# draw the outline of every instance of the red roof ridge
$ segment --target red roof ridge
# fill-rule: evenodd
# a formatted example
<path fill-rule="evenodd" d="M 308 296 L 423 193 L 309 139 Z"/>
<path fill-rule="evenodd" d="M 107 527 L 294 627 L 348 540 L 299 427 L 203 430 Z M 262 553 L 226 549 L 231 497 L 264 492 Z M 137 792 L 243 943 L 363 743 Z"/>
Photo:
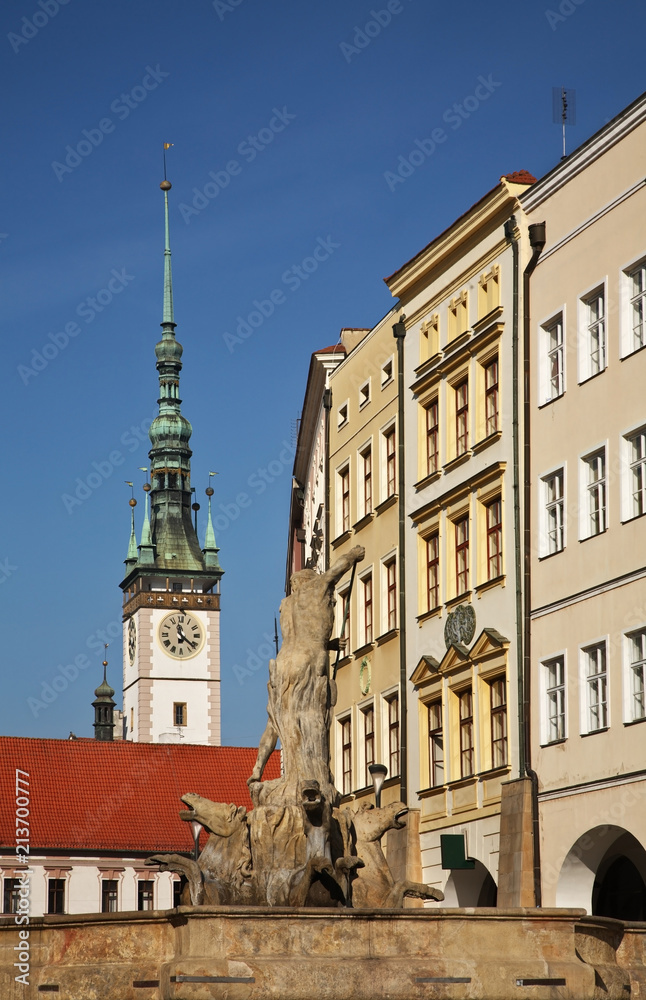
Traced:
<path fill-rule="evenodd" d="M 526 170 L 522 169 L 521 170 L 506 174 L 504 178 L 512 183 L 529 184 L 536 183 L 536 178 Z"/>

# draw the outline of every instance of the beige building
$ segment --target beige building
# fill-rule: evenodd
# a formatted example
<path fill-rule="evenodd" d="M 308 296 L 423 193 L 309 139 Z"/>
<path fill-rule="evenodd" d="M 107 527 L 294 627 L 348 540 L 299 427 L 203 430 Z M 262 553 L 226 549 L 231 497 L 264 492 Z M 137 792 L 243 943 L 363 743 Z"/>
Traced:
<path fill-rule="evenodd" d="M 507 176 L 438 237 L 386 281 L 406 316 L 405 377 L 407 675 L 410 679 L 408 723 L 410 804 L 420 805 L 423 879 L 444 891 L 448 905 L 495 905 L 498 881 L 503 784 L 523 775 L 519 632 L 521 514 L 519 504 L 519 402 L 517 376 L 519 357 L 519 274 L 525 262 L 526 226 L 518 198 L 534 179 L 525 171 Z M 465 869 L 442 867 L 442 838 L 463 834 L 465 852 L 476 863 Z M 506 905 L 520 904 L 518 885 L 506 898 Z"/>
<path fill-rule="evenodd" d="M 646 919 L 646 557 L 646 193 L 644 175 L 646 156 L 646 96 L 642 96 L 521 197 L 529 221 L 546 223 L 546 243 L 531 281 L 531 455 L 532 513 L 531 594 L 532 755 L 539 782 L 542 892 L 543 905 L 583 906 L 591 913 Z"/>

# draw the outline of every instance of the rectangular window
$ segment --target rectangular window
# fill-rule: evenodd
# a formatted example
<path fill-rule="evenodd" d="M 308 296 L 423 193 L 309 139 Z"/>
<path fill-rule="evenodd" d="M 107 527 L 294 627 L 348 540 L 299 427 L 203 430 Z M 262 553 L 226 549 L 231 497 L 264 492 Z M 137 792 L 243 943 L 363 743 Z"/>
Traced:
<path fill-rule="evenodd" d="M 468 446 L 468 381 L 466 380 L 455 387 L 456 427 L 456 457 L 466 453 Z"/>
<path fill-rule="evenodd" d="M 548 743 L 565 739 L 565 686 L 564 657 L 560 656 L 545 662 L 543 666 L 545 680 L 546 702 L 546 739 Z"/>
<path fill-rule="evenodd" d="M 645 682 L 646 664 L 646 630 L 641 630 L 627 637 L 629 645 L 629 721 L 636 721 L 646 718 Z"/>
<path fill-rule="evenodd" d="M 488 436 L 498 431 L 499 421 L 498 388 L 499 383 L 498 366 L 498 359 L 496 358 L 486 365 L 484 369 L 485 389 L 485 435 Z"/>
<path fill-rule="evenodd" d="M 370 380 L 369 380 L 361 386 L 360 385 L 359 392 L 359 409 L 363 408 L 370 400 Z"/>
<path fill-rule="evenodd" d="M 61 914 L 65 912 L 65 879 L 57 878 L 48 878 L 48 914 Z"/>
<path fill-rule="evenodd" d="M 587 369 L 589 376 L 595 375 L 605 369 L 606 365 L 605 303 L 603 289 L 598 289 L 593 295 L 584 300 L 586 328 L 586 334 L 588 362 Z"/>
<path fill-rule="evenodd" d="M 442 717 L 442 704 L 439 700 L 431 703 L 427 706 L 428 720 L 429 754 L 429 771 L 430 787 L 437 787 L 444 784 L 444 747 Z"/>
<path fill-rule="evenodd" d="M 637 267 L 628 273 L 630 285 L 629 289 L 630 303 L 630 326 L 632 333 L 632 351 L 637 350 L 646 344 L 646 261 L 642 261 Z"/>
<path fill-rule="evenodd" d="M 381 387 L 383 388 L 387 386 L 393 379 L 393 359 L 391 358 L 382 366 L 381 371 Z"/>
<path fill-rule="evenodd" d="M 153 910 L 154 882 L 151 880 L 146 880 L 140 879 L 137 884 L 138 896 L 138 902 L 137 909 L 140 911 L 149 910 Z"/>
<path fill-rule="evenodd" d="M 18 891 L 20 883 L 17 878 L 4 878 L 3 883 L 4 894 L 3 913 L 18 913 L 19 892 Z"/>
<path fill-rule="evenodd" d="M 399 760 L 400 742 L 399 719 L 399 698 L 397 694 L 387 699 L 388 709 L 388 737 L 389 759 L 389 777 L 393 777 L 399 774 Z"/>
<path fill-rule="evenodd" d="M 473 720 L 473 698 L 471 689 L 468 689 L 459 694 L 460 749 L 460 769 L 461 777 L 464 778 L 474 774 L 474 743 Z"/>
<path fill-rule="evenodd" d="M 585 676 L 586 692 L 586 709 L 587 713 L 586 726 L 586 731 L 591 732 L 606 728 L 608 723 L 607 687 L 606 647 L 605 642 L 582 649 Z"/>
<path fill-rule="evenodd" d="M 339 472 L 341 503 L 341 534 L 350 529 L 350 476 L 349 465 Z"/>
<path fill-rule="evenodd" d="M 372 455 L 371 448 L 369 447 L 360 454 L 362 480 L 363 484 L 363 514 L 366 515 L 372 511 Z"/>
<path fill-rule="evenodd" d="M 364 643 L 372 643 L 373 639 L 373 586 L 372 575 L 368 575 L 361 580 L 362 587 L 363 625 L 363 637 Z"/>
<path fill-rule="evenodd" d="M 369 767 L 375 762 L 374 719 L 374 707 L 370 706 L 362 710 L 364 733 L 364 787 L 372 785 L 372 777 L 369 771 Z"/>
<path fill-rule="evenodd" d="M 349 716 L 340 722 L 341 734 L 342 758 L 342 774 L 343 794 L 346 795 L 352 791 L 352 751 L 351 728 L 351 720 Z"/>
<path fill-rule="evenodd" d="M 456 596 L 467 592 L 468 588 L 469 572 L 469 521 L 468 517 L 464 517 L 455 523 L 455 549 L 456 571 Z"/>
<path fill-rule="evenodd" d="M 546 336 L 547 348 L 547 365 L 549 378 L 548 389 L 548 399 L 554 399 L 560 397 L 564 391 L 564 347 L 562 314 L 550 325 L 544 328 Z"/>
<path fill-rule="evenodd" d="M 173 880 L 172 886 L 173 896 L 173 907 L 176 908 L 180 906 L 182 893 L 186 880 L 182 881 L 179 877 L 178 879 Z"/>
<path fill-rule="evenodd" d="M 396 491 L 396 439 L 395 428 L 393 427 L 385 434 L 386 460 L 386 483 L 387 497 L 394 495 Z"/>
<path fill-rule="evenodd" d="M 387 600 L 387 631 L 397 628 L 397 572 L 396 559 L 392 559 L 385 564 L 386 576 Z"/>
<path fill-rule="evenodd" d="M 348 586 L 343 592 L 339 592 L 339 635 L 343 650 L 343 655 L 347 655 L 351 648 L 351 610 L 350 589 Z"/>
<path fill-rule="evenodd" d="M 439 536 L 436 534 L 429 538 L 426 542 L 427 580 L 427 610 L 429 611 L 439 606 L 440 601 L 439 596 Z"/>
<path fill-rule="evenodd" d="M 586 483 L 586 497 L 587 523 L 585 527 L 585 537 L 590 537 L 605 532 L 607 525 L 606 502 L 606 491 L 605 448 L 583 459 Z"/>
<path fill-rule="evenodd" d="M 487 579 L 492 580 L 502 575 L 503 570 L 502 559 L 502 500 L 498 498 L 486 506 L 487 546 Z"/>
<path fill-rule="evenodd" d="M 338 408 L 337 423 L 337 428 L 339 429 L 346 425 L 348 421 L 348 404 L 347 402 Z"/>
<path fill-rule="evenodd" d="M 101 883 L 101 912 L 116 912 L 118 901 L 118 881 L 111 879 L 103 879 Z"/>
<path fill-rule="evenodd" d="M 543 480 L 545 495 L 545 506 L 547 553 L 550 554 L 562 551 L 564 547 L 564 515 L 563 470 L 561 469 Z"/>
<path fill-rule="evenodd" d="M 438 471 L 439 464 L 439 426 L 438 403 L 437 398 L 426 407 L 426 474 L 430 475 Z"/>
<path fill-rule="evenodd" d="M 187 707 L 186 703 L 174 703 L 173 708 L 173 717 L 175 726 L 182 727 L 187 725 Z"/>
<path fill-rule="evenodd" d="M 490 703 L 491 737 L 492 768 L 504 767 L 508 763 L 507 729 L 506 678 L 500 677 L 490 682 Z"/>
<path fill-rule="evenodd" d="M 630 450 L 629 454 L 630 506 L 630 516 L 638 516 L 646 513 L 646 429 L 642 429 L 628 439 Z"/>

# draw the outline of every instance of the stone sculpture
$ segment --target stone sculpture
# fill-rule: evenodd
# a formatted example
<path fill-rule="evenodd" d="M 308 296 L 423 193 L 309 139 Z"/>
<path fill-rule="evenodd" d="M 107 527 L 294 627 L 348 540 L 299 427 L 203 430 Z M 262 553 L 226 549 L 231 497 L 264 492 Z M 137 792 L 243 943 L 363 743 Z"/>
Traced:
<path fill-rule="evenodd" d="M 267 725 L 259 746 L 256 763 L 248 782 L 254 810 L 209 801 L 190 792 L 181 797 L 186 809 L 180 811 L 181 819 L 199 822 L 210 834 L 197 861 L 175 854 L 154 854 L 146 863 L 185 875 L 187 882 L 183 902 L 199 905 L 340 906 L 402 908 L 405 896 L 440 900 L 442 893 L 415 882 L 395 882 L 379 843 L 386 830 L 404 827 L 407 807 L 401 802 L 384 807 L 339 808 L 340 799 L 329 765 L 329 727 L 337 689 L 329 674 L 329 653 L 334 620 L 335 588 L 340 579 L 364 557 L 364 549 L 357 545 L 322 574 L 309 570 L 298 571 L 291 577 L 291 592 L 280 605 L 282 648 L 269 665 Z M 282 747 L 283 773 L 279 779 L 262 781 L 264 768 L 279 739 Z"/>

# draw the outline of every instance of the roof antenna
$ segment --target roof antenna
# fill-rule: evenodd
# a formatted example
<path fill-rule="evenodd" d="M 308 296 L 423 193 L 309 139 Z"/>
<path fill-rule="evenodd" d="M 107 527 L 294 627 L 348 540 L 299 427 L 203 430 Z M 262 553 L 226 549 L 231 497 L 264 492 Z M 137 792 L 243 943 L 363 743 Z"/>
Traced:
<path fill-rule="evenodd" d="M 573 89 L 568 89 L 564 87 L 553 87 L 553 123 L 562 125 L 562 159 L 566 159 L 566 125 L 576 126 L 576 91 Z"/>

